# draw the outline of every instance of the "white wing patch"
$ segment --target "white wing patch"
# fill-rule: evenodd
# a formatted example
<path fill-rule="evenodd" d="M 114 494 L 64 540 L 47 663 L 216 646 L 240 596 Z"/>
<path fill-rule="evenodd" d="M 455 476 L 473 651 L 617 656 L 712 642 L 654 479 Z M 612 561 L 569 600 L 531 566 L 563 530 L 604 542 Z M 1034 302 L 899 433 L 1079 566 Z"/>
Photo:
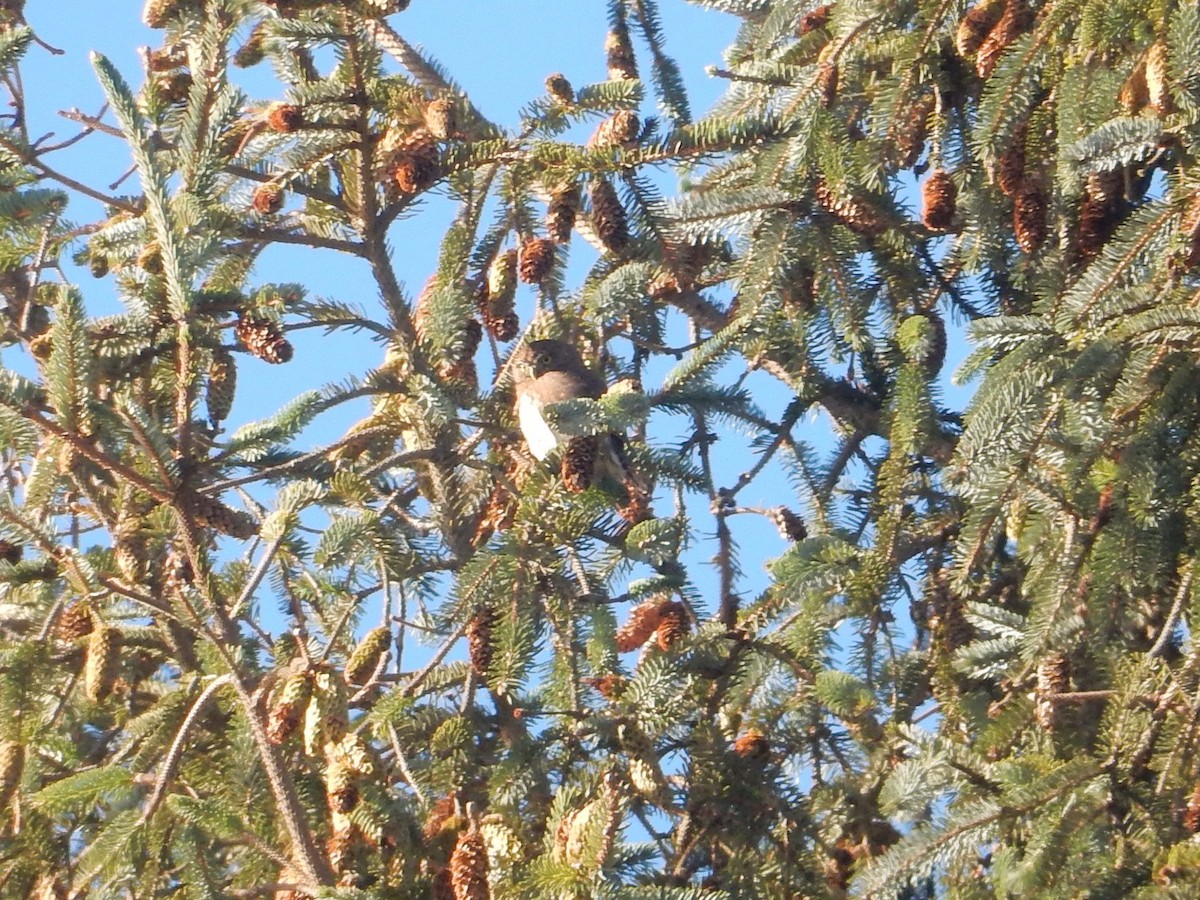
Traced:
<path fill-rule="evenodd" d="M 548 425 L 542 415 L 537 401 L 528 394 L 523 394 L 518 401 L 518 416 L 520 428 L 531 453 L 539 460 L 544 460 L 558 444 L 558 438 Z"/>

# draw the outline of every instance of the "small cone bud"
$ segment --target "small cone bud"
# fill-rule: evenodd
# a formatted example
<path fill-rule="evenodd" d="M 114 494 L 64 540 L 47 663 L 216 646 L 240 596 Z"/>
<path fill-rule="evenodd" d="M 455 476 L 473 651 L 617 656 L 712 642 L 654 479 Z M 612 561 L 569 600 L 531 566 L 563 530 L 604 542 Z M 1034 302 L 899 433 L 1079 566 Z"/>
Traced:
<path fill-rule="evenodd" d="M 684 604 L 678 601 L 669 601 L 660 609 L 660 620 L 655 634 L 658 647 L 665 652 L 673 645 L 690 631 L 690 624 Z"/>
<path fill-rule="evenodd" d="M 260 185 L 254 191 L 252 197 L 252 208 L 261 215 L 271 215 L 277 213 L 282 209 L 286 197 L 286 193 L 281 186 L 269 183 Z"/>
<path fill-rule="evenodd" d="M 780 533 L 781 537 L 794 543 L 807 539 L 807 530 L 801 517 L 786 507 L 781 506 L 773 508 L 770 512 L 771 519 Z"/>
<path fill-rule="evenodd" d="M 540 284 L 548 274 L 555 260 L 555 242 L 546 238 L 530 237 L 521 244 L 519 255 L 519 272 L 520 280 L 529 284 Z"/>
<path fill-rule="evenodd" d="M 279 745 L 284 743 L 299 727 L 304 718 L 311 695 L 312 682 L 306 673 L 297 673 L 289 676 L 277 690 L 267 718 L 266 731 L 268 739 L 274 744 Z"/>
<path fill-rule="evenodd" d="M 592 224 L 597 237 L 607 250 L 615 254 L 620 253 L 628 243 L 629 235 L 626 214 L 615 189 L 608 180 L 601 178 L 591 182 L 589 194 L 592 210 Z"/>
<path fill-rule="evenodd" d="M 205 398 L 208 417 L 214 425 L 228 418 L 231 411 L 236 389 L 236 364 L 231 353 L 220 348 L 215 350 L 209 367 Z"/>
<path fill-rule="evenodd" d="M 372 676 L 389 648 L 391 637 L 390 629 L 383 626 L 370 630 L 348 659 L 344 673 L 346 681 L 350 684 L 363 685 Z"/>
<path fill-rule="evenodd" d="M 282 364 L 287 362 L 293 357 L 293 347 L 284 336 L 278 324 L 272 321 L 243 314 L 239 318 L 234 330 L 237 338 L 250 353 L 263 361 L 273 364 Z"/>
<path fill-rule="evenodd" d="M 489 864 L 486 845 L 482 837 L 473 830 L 460 835 L 451 855 L 449 864 L 450 878 L 455 900 L 490 900 L 491 895 L 488 880 Z"/>
<path fill-rule="evenodd" d="M 19 787 L 25 763 L 25 746 L 19 742 L 11 740 L 2 740 L 0 744 L 0 818 L 0 826 L 9 813 L 11 801 Z"/>
<path fill-rule="evenodd" d="M 637 80 L 639 76 L 634 53 L 627 28 L 622 24 L 619 28 L 609 31 L 605 40 L 605 48 L 608 73 L 609 80 Z"/>
<path fill-rule="evenodd" d="M 664 604 L 669 602 L 660 597 L 655 597 L 642 602 L 631 611 L 628 621 L 618 629 L 615 636 L 617 650 L 622 653 L 631 651 L 644 645 L 656 631 L 661 621 Z"/>
<path fill-rule="evenodd" d="M 991 74 L 999 60 L 1014 40 L 1027 30 L 1033 22 L 1033 14 L 1025 0 L 1006 0 L 1003 14 L 979 47 L 976 59 L 976 69 L 980 77 L 986 78 Z"/>
<path fill-rule="evenodd" d="M 547 208 L 546 227 L 550 238 L 560 244 L 569 242 L 579 207 L 580 201 L 578 188 L 572 183 L 554 190 Z"/>
<path fill-rule="evenodd" d="M 457 108 L 452 98 L 443 96 L 430 101 L 424 112 L 424 118 L 425 126 L 434 137 L 440 140 L 447 140 L 455 136 L 458 132 Z"/>
<path fill-rule="evenodd" d="M 90 636 L 87 648 L 84 675 L 85 692 L 89 700 L 95 703 L 101 703 L 112 694 L 121 662 L 120 656 L 121 642 L 120 633 L 113 627 L 102 624 L 94 628 Z"/>
<path fill-rule="evenodd" d="M 296 131 L 304 125 L 304 115 L 301 106 L 279 101 L 269 105 L 266 112 L 266 121 L 269 128 L 273 131 L 280 133 L 291 133 Z"/>
<path fill-rule="evenodd" d="M 1005 10 L 1005 0 L 981 0 L 966 13 L 959 23 L 955 37 L 956 48 L 962 57 L 968 58 L 975 54 L 999 21 Z"/>
<path fill-rule="evenodd" d="M 563 454 L 561 464 L 561 474 L 566 490 L 572 493 L 582 493 L 591 486 L 599 452 L 599 435 L 571 438 Z"/>
<path fill-rule="evenodd" d="M 467 632 L 469 657 L 472 671 L 480 678 L 486 680 L 493 657 L 494 648 L 493 639 L 493 631 L 496 621 L 495 611 L 489 607 L 484 607 L 475 614 L 470 621 Z"/>
<path fill-rule="evenodd" d="M 545 88 L 548 95 L 556 101 L 559 105 L 568 107 L 573 105 L 575 101 L 574 91 L 568 79 L 562 73 L 553 73 L 545 79 Z"/>
<path fill-rule="evenodd" d="M 957 189 L 951 176 L 945 170 L 938 168 L 926 180 L 922 189 L 922 221 L 927 228 L 937 231 L 943 231 L 949 228 L 954 217 Z"/>
<path fill-rule="evenodd" d="M 1033 180 L 1026 180 L 1014 197 L 1013 222 L 1014 231 L 1018 245 L 1022 251 L 1028 254 L 1036 252 L 1043 244 L 1047 235 L 1046 212 L 1046 198 L 1042 189 Z"/>
<path fill-rule="evenodd" d="M 830 3 L 820 6 L 802 16 L 797 24 L 797 34 L 801 37 L 815 30 L 825 27 L 835 4 Z"/>

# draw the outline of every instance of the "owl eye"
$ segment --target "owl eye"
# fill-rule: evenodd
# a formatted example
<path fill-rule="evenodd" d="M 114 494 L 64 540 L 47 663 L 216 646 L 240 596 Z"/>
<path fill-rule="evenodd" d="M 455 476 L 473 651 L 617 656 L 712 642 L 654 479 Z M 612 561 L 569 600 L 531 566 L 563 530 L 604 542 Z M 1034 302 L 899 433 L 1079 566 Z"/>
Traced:
<path fill-rule="evenodd" d="M 549 367 L 553 362 L 553 355 L 548 352 L 542 352 L 537 355 L 536 364 L 540 367 Z"/>

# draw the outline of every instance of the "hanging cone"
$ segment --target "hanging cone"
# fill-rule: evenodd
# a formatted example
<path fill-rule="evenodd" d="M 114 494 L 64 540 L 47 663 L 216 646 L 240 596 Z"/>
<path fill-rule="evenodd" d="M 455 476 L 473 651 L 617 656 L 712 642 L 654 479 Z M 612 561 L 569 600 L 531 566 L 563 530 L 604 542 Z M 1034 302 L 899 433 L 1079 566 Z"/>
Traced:
<path fill-rule="evenodd" d="M 1032 25 L 1034 17 L 1025 0 L 1006 0 L 1003 13 L 995 26 L 980 45 L 976 59 L 976 69 L 981 78 L 986 78 L 991 74 L 1002 55 L 1014 41 Z"/>
<path fill-rule="evenodd" d="M 658 647 L 665 652 L 680 639 L 688 634 L 690 630 L 690 622 L 684 604 L 678 601 L 669 601 L 660 608 L 660 620 L 655 634 Z"/>
<path fill-rule="evenodd" d="M 833 3 L 820 6 L 802 16 L 797 25 L 796 34 L 801 37 L 817 29 L 823 28 L 827 23 L 834 5 Z"/>
<path fill-rule="evenodd" d="M 630 479 L 626 479 L 623 485 L 627 495 L 627 500 L 615 510 L 618 517 L 631 526 L 654 518 L 654 514 L 651 506 L 652 496 L 645 487 L 634 482 Z"/>
<path fill-rule="evenodd" d="M 966 13 L 959 23 L 955 37 L 956 49 L 963 58 L 970 58 L 977 51 L 1000 20 L 1005 10 L 1005 0 L 981 0 Z"/>
<path fill-rule="evenodd" d="M 249 514 L 232 509 L 214 497 L 196 492 L 188 492 L 180 495 L 180 503 L 189 516 L 201 527 L 210 528 L 239 540 L 247 540 L 258 533 L 258 523 Z"/>
<path fill-rule="evenodd" d="M 263 361 L 273 364 L 282 364 L 287 362 L 293 357 L 293 348 L 284 336 L 278 324 L 271 320 L 243 314 L 239 318 L 234 329 L 235 336 L 250 353 Z"/>
<path fill-rule="evenodd" d="M 312 682 L 306 673 L 289 675 L 276 692 L 267 717 L 266 734 L 271 743 L 278 745 L 283 744 L 299 727 L 304 717 L 311 695 Z"/>
<path fill-rule="evenodd" d="M 933 92 L 927 90 L 921 92 L 906 108 L 900 119 L 893 127 L 892 145 L 895 149 L 894 157 L 900 169 L 908 169 L 916 164 L 924 151 L 925 143 L 928 131 L 928 121 L 936 106 L 936 98 Z"/>
<path fill-rule="evenodd" d="M 488 331 L 497 341 L 506 342 L 513 340 L 518 334 L 520 330 L 519 316 L 513 310 L 502 315 L 488 318 L 484 324 Z"/>
<path fill-rule="evenodd" d="M 54 635 L 57 640 L 68 643 L 73 643 L 91 634 L 94 627 L 93 618 L 88 603 L 78 600 L 67 605 L 63 610 L 55 624 Z"/>
<path fill-rule="evenodd" d="M 949 229 L 954 216 L 957 188 L 951 176 L 943 169 L 939 168 L 934 170 L 926 180 L 922 188 L 922 222 L 929 230 L 942 231 Z"/>
<path fill-rule="evenodd" d="M 547 209 L 546 224 L 547 231 L 551 239 L 560 244 L 569 242 L 580 203 L 579 190 L 575 184 L 571 183 L 553 190 Z"/>
<path fill-rule="evenodd" d="M 326 768 L 325 777 L 326 793 L 330 809 L 336 813 L 346 814 L 350 812 L 357 806 L 359 799 L 359 792 L 355 782 L 355 773 L 341 759 L 335 758 L 330 761 Z"/>
<path fill-rule="evenodd" d="M 592 211 L 592 224 L 597 237 L 608 252 L 619 254 L 629 241 L 628 225 L 625 211 L 612 184 L 607 179 L 599 178 L 591 182 L 589 192 Z"/>
<path fill-rule="evenodd" d="M 1200 829 L 1200 782 L 1197 782 L 1186 804 L 1186 810 L 1183 822 L 1185 829 L 1192 834 L 1196 834 Z"/>
<path fill-rule="evenodd" d="M 734 752 L 743 759 L 757 761 L 766 759 L 770 752 L 770 743 L 761 732 L 755 729 L 749 729 L 736 739 L 733 746 Z"/>
<path fill-rule="evenodd" d="M 23 555 L 23 549 L 20 545 L 5 539 L 0 539 L 0 561 L 6 562 L 13 565 L 17 564 L 21 559 Z"/>
<path fill-rule="evenodd" d="M 1047 236 L 1046 213 L 1046 197 L 1041 188 L 1031 179 L 1027 179 L 1014 197 L 1013 226 L 1017 242 L 1022 251 L 1028 254 L 1036 252 L 1043 244 Z"/>
<path fill-rule="evenodd" d="M 1059 724 L 1061 718 L 1058 705 L 1050 699 L 1050 695 L 1065 693 L 1069 690 L 1070 670 L 1070 658 L 1062 651 L 1053 651 L 1040 661 L 1037 670 L 1035 716 L 1038 723 L 1042 728 L 1050 730 Z"/>
<path fill-rule="evenodd" d="M 18 741 L 4 740 L 0 742 L 0 818 L 0 826 L 8 816 L 11 801 L 19 787 L 25 763 L 25 746 Z"/>
<path fill-rule="evenodd" d="M 1131 116 L 1136 115 L 1149 104 L 1150 100 L 1147 78 L 1147 61 L 1144 56 L 1137 63 L 1120 90 L 1118 96 L 1118 102 L 1125 112 Z"/>
<path fill-rule="evenodd" d="M 822 208 L 852 231 L 863 236 L 876 236 L 887 230 L 887 223 L 883 216 L 870 204 L 859 198 L 835 193 L 823 180 L 818 180 L 814 188 L 814 197 Z"/>
<path fill-rule="evenodd" d="M 606 60 L 609 80 L 637 80 L 639 76 L 634 53 L 627 29 L 622 21 L 618 27 L 608 32 L 605 41 Z"/>
<path fill-rule="evenodd" d="M 440 140 L 447 140 L 457 135 L 459 129 L 458 125 L 457 108 L 453 99 L 447 96 L 443 96 L 434 99 L 428 103 L 424 111 L 424 122 L 426 128 L 432 136 Z"/>
<path fill-rule="evenodd" d="M 1010 144 L 997 159 L 995 174 L 997 184 L 1003 194 L 1010 197 L 1014 197 L 1023 184 L 1026 158 L 1026 129 L 1023 125 L 1013 134 Z"/>
<path fill-rule="evenodd" d="M 493 259 L 488 268 L 486 276 L 487 296 L 486 316 L 491 317 L 500 317 L 512 311 L 518 282 L 518 252 L 513 249 L 500 251 Z"/>
<path fill-rule="evenodd" d="M 495 610 L 490 607 L 483 607 L 471 618 L 467 632 L 469 658 L 472 671 L 480 678 L 486 680 L 493 657 L 494 648 L 493 633 L 497 618 Z"/>
<path fill-rule="evenodd" d="M 283 207 L 286 198 L 286 194 L 283 188 L 276 184 L 267 183 L 257 187 L 252 196 L 252 209 L 261 215 L 271 215 L 279 212 Z"/>
<path fill-rule="evenodd" d="M 1145 73 L 1148 102 L 1160 116 L 1165 116 L 1173 112 L 1174 106 L 1169 87 L 1169 68 L 1168 49 L 1166 43 L 1161 40 L 1152 45 L 1147 55 Z"/>
<path fill-rule="evenodd" d="M 641 123 L 637 114 L 630 110 L 620 110 L 600 123 L 586 144 L 588 148 L 600 149 L 611 147 L 629 146 L 635 143 L 641 129 Z"/>
<path fill-rule="evenodd" d="M 839 71 L 836 64 L 828 62 L 822 62 L 817 66 L 816 86 L 818 101 L 822 108 L 828 108 L 832 106 L 836 98 L 839 78 Z"/>
<path fill-rule="evenodd" d="M 346 735 L 349 725 L 348 699 L 343 680 L 330 671 L 317 671 L 312 676 L 312 694 L 305 713 L 303 735 L 304 752 L 315 757 L 325 745 L 340 743 Z"/>
<path fill-rule="evenodd" d="M 264 24 L 260 22 L 251 32 L 247 39 L 235 53 L 232 58 L 233 65 L 240 68 L 248 68 L 258 64 L 265 58 L 264 40 L 265 36 Z"/>
<path fill-rule="evenodd" d="M 392 154 L 387 171 L 391 179 L 399 190 L 405 194 L 416 194 L 428 189 L 438 180 L 440 160 L 436 140 L 433 134 L 426 129 L 422 128 L 414 131 L 400 142 Z"/>
<path fill-rule="evenodd" d="M 119 631 L 111 626 L 100 624 L 92 630 L 87 648 L 84 675 L 85 692 L 89 700 L 96 703 L 102 702 L 112 694 L 120 666 L 121 637 Z"/>
<path fill-rule="evenodd" d="M 388 651 L 392 632 L 386 627 L 378 627 L 367 633 L 348 659 L 344 672 L 345 679 L 349 684 L 362 685 L 372 676 Z"/>
<path fill-rule="evenodd" d="M 672 602 L 660 596 L 656 596 L 644 601 L 631 610 L 629 620 L 617 630 L 615 637 L 617 650 L 622 653 L 631 651 L 644 645 L 657 630 L 661 621 L 665 604 Z"/>
<path fill-rule="evenodd" d="M 615 674 L 607 674 L 597 677 L 584 678 L 583 682 L 594 688 L 607 700 L 614 700 L 620 698 L 628 684 L 627 679 Z"/>
<path fill-rule="evenodd" d="M 271 103 L 267 108 L 266 119 L 268 127 L 273 131 L 280 133 L 291 133 L 300 129 L 304 124 L 304 116 L 303 109 L 297 105 L 279 101 Z"/>
<path fill-rule="evenodd" d="M 794 543 L 807 539 L 807 530 L 803 519 L 785 506 L 774 507 L 770 512 L 770 518 L 783 538 Z"/>
<path fill-rule="evenodd" d="M 555 242 L 547 238 L 530 237 L 523 242 L 519 251 L 518 273 L 521 281 L 530 284 L 540 284 L 545 278 L 552 267 L 555 260 Z"/>
<path fill-rule="evenodd" d="M 566 490 L 572 493 L 582 493 L 591 486 L 600 449 L 600 437 L 595 435 L 570 439 L 563 454 L 561 464 L 561 474 Z"/>
<path fill-rule="evenodd" d="M 548 95 L 560 105 L 566 107 L 572 106 L 575 101 L 574 91 L 568 79 L 563 74 L 555 72 L 548 76 L 545 81 L 545 88 Z"/>
<path fill-rule="evenodd" d="M 229 417 L 235 394 L 237 369 L 232 354 L 222 348 L 213 351 L 213 356 L 209 366 L 205 397 L 207 414 L 211 423 L 215 425 Z"/>
<path fill-rule="evenodd" d="M 1078 226 L 1076 233 L 1076 249 L 1081 259 L 1086 262 L 1095 257 L 1103 247 L 1110 235 L 1111 230 L 1110 223 L 1112 218 L 1107 204 L 1088 195 L 1081 201 Z"/>
<path fill-rule="evenodd" d="M 474 829 L 460 835 L 452 853 L 449 864 L 450 878 L 455 900 L 490 900 L 490 890 L 488 882 L 488 874 L 489 866 L 486 846 L 482 838 Z"/>

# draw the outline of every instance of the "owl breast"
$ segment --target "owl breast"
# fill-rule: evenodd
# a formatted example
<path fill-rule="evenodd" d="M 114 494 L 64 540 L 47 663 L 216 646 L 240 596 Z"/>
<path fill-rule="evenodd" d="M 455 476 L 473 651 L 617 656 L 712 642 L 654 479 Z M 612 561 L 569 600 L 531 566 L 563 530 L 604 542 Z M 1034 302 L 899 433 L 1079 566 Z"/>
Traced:
<path fill-rule="evenodd" d="M 518 399 L 517 410 L 520 429 L 530 451 L 539 460 L 544 460 L 558 444 L 558 438 L 542 416 L 540 403 L 528 394 L 523 392 Z"/>

